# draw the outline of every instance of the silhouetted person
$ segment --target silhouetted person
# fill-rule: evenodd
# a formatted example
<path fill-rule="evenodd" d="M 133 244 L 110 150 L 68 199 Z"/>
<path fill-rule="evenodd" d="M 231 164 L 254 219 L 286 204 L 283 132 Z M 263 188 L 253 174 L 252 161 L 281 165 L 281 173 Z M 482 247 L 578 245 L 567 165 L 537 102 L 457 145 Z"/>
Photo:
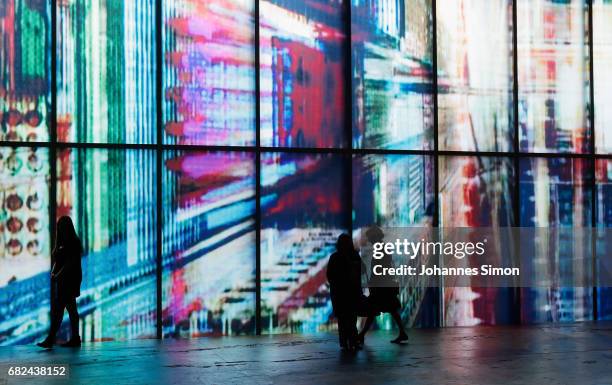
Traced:
<path fill-rule="evenodd" d="M 356 250 L 354 249 L 351 237 L 347 234 L 341 234 L 338 239 L 336 245 L 336 251 L 330 257 L 327 269 L 327 277 L 330 285 L 331 299 L 334 313 L 337 319 L 338 323 L 339 342 L 342 349 L 353 350 L 358 348 L 357 333 L 357 307 L 362 295 L 361 284 L 361 260 Z"/>
<path fill-rule="evenodd" d="M 388 277 L 382 277 L 372 274 L 369 285 L 368 307 L 371 309 L 371 315 L 368 316 L 362 330 L 358 336 L 360 343 L 363 344 L 365 336 L 375 319 L 380 313 L 389 313 L 395 322 L 399 330 L 399 336 L 391 341 L 393 343 L 400 343 L 408 340 L 408 336 L 405 332 L 399 311 L 401 307 L 398 297 L 399 293 L 399 288 L 397 285 L 389 286 L 391 282 Z M 378 242 L 382 242 L 384 238 L 384 234 L 379 227 L 374 226 L 366 231 L 366 236 L 369 242 L 373 244 Z M 374 271 L 375 266 L 380 265 L 383 267 L 394 267 L 391 255 L 386 254 L 380 259 L 373 259 L 372 264 L 371 271 Z"/>
<path fill-rule="evenodd" d="M 82 246 L 74 228 L 72 221 L 69 216 L 63 216 L 58 221 L 56 229 L 56 244 L 51 256 L 54 262 L 51 273 L 51 279 L 55 289 L 55 296 L 51 304 L 51 323 L 49 333 L 46 339 L 36 345 L 45 348 L 50 348 L 54 345 L 56 336 L 63 318 L 64 309 L 68 310 L 71 328 L 71 339 L 61 346 L 78 347 L 82 344 L 79 334 L 79 316 L 75 299 L 80 296 L 80 287 L 82 279 L 81 259 L 82 251 Z"/>

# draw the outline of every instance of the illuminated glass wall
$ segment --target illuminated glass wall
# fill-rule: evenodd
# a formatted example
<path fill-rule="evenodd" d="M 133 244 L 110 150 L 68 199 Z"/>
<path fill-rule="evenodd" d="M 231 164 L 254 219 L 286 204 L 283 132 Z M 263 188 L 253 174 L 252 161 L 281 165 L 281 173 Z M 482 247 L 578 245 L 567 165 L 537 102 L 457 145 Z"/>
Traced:
<path fill-rule="evenodd" d="M 51 8 L 48 1 L 6 0 L 0 6 L 0 38 L 2 42 L 0 46 L 0 106 L 1 118 L 0 141 L 49 141 L 49 127 L 48 123 L 50 104 L 50 39 L 51 33 L 50 24 Z"/>
<path fill-rule="evenodd" d="M 366 231 L 374 223 L 384 227 L 415 227 L 415 231 L 423 231 L 423 236 L 427 236 L 433 219 L 434 184 L 433 171 L 433 157 L 416 155 L 369 155 L 353 155 L 352 168 L 352 197 L 353 237 L 356 245 L 361 248 L 367 246 Z M 424 277 L 400 277 L 400 301 L 402 305 L 402 316 L 409 326 L 422 325 L 431 327 L 431 320 L 436 317 L 437 298 L 435 289 L 429 288 Z M 377 318 L 376 326 L 380 328 L 390 328 L 393 322 L 389 314 Z M 371 261 L 363 261 L 367 266 Z"/>
<path fill-rule="evenodd" d="M 278 153 L 267 153 L 262 156 L 261 163 L 261 251 L 262 329 L 264 333 L 291 332 L 315 332 L 329 329 L 332 309 L 326 275 L 327 258 L 335 249 L 336 239 L 340 233 L 348 231 L 348 219 L 350 203 L 346 199 L 348 190 L 347 181 L 348 159 L 339 155 L 321 155 Z"/>
<path fill-rule="evenodd" d="M 514 172 L 512 159 L 505 157 L 465 156 L 444 156 L 439 158 L 439 171 L 440 227 L 448 228 L 455 227 L 471 228 L 486 227 L 494 227 L 498 230 L 494 234 L 487 256 L 499 265 L 508 257 L 501 248 L 500 233 L 506 231 L 508 226 L 516 226 L 514 216 Z M 451 276 L 444 283 L 443 301 L 444 313 L 443 323 L 448 326 L 471 326 L 481 324 L 506 324 L 512 322 L 512 290 L 507 288 L 479 287 L 453 287 Z"/>
<path fill-rule="evenodd" d="M 594 103 L 596 112 L 595 117 L 595 144 L 596 152 L 606 154 L 612 154 L 612 135 L 610 128 L 612 125 L 612 109 L 607 108 L 610 100 L 612 100 L 612 89 L 609 84 L 612 84 L 612 75 L 609 70 L 612 65 L 612 1 L 606 0 L 593 0 L 593 24 L 592 28 L 593 38 L 593 49 Z"/>
<path fill-rule="evenodd" d="M 167 0 L 162 2 L 163 26 L 163 112 L 163 141 L 168 144 L 213 145 L 254 145 L 256 133 L 255 126 L 255 80 L 256 76 L 254 35 L 255 31 L 254 16 L 255 0 Z"/>
<path fill-rule="evenodd" d="M 515 0 L 517 9 L 517 32 L 519 132 L 520 150 L 527 152 L 587 153 L 591 151 L 590 142 L 592 133 L 587 106 L 590 101 L 589 91 L 590 85 L 587 4 L 587 0 Z"/>
<path fill-rule="evenodd" d="M 162 216 L 163 256 L 163 332 L 166 337 L 183 336 L 253 334 L 255 326 L 255 172 L 254 157 L 252 153 L 234 152 L 170 151 L 164 153 L 163 176 L 163 212 Z"/>
<path fill-rule="evenodd" d="M 611 1 L 603 0 L 146 0 L 4 0 L 0 10 L 0 345 L 31 343 L 46 333 L 51 286 L 48 280 L 56 219 L 70 214 L 84 245 L 80 332 L 86 341 L 282 333 L 306 333 L 336 329 L 324 269 L 340 232 L 351 232 L 357 248 L 364 246 L 363 233 L 371 224 L 420 228 L 493 226 L 500 236 L 514 226 L 551 228 L 596 227 L 603 230 L 612 224 L 610 78 L 607 69 L 612 63 Z M 507 289 L 457 286 L 446 280 L 440 290 L 419 279 L 401 281 L 402 318 L 409 327 L 578 321 L 612 318 L 612 289 L 597 286 L 602 262 L 607 255 L 601 238 L 595 238 L 595 249 L 571 262 L 570 247 L 563 238 L 530 252 L 538 258 L 553 259 L 586 286 Z M 393 326 L 388 316 L 379 317 L 374 327 L 387 330 Z M 497 248 L 500 261 L 510 252 Z M 60 337 L 69 335 L 65 324 Z"/>
<path fill-rule="evenodd" d="M 49 277 L 51 244 L 49 228 L 49 150 L 44 148 L 10 147 L 0 147 L 0 345 L 8 344 L 27 343 L 45 332 L 49 321 L 50 283 Z"/>
<path fill-rule="evenodd" d="M 152 143 L 156 141 L 155 84 L 156 69 L 155 62 L 155 0 L 132 1 L 114 0 L 67 0 L 56 2 L 57 26 L 56 80 L 57 84 L 57 142 L 109 143 Z"/>
<path fill-rule="evenodd" d="M 92 149 L 61 149 L 57 155 L 57 192 L 56 213 L 57 217 L 68 215 L 72 218 L 84 248 L 82 260 L 83 280 L 78 301 L 81 318 L 81 334 L 84 340 L 95 341 L 155 337 L 156 325 L 156 183 L 155 152 L 148 150 Z"/>
<path fill-rule="evenodd" d="M 513 87 L 512 46 L 512 0 L 437 0 L 438 105 L 438 126 L 439 148 L 444 150 L 499 151 L 512 151 L 514 131 L 513 126 L 514 117 L 512 98 Z"/>
<path fill-rule="evenodd" d="M 403 1 L 352 1 L 351 10 L 352 39 L 351 44 L 353 102 L 352 109 L 352 147 L 357 148 L 376 148 L 416 150 L 433 148 L 434 111 L 433 80 L 433 40 L 432 36 L 433 20 L 431 0 L 407 0 Z"/>
<path fill-rule="evenodd" d="M 346 0 L 318 0 L 310 1 L 260 0 L 259 45 L 260 61 L 259 74 L 261 85 L 259 96 L 261 105 L 260 130 L 261 144 L 265 146 L 290 147 L 346 147 L 345 120 L 345 95 L 348 89 L 345 80 L 346 62 L 345 47 L 348 43 L 346 25 L 348 15 L 345 8 Z"/>
<path fill-rule="evenodd" d="M 596 183 L 595 187 L 596 205 L 596 226 L 598 230 L 604 231 L 612 226 L 612 159 L 601 159 L 596 161 Z M 612 319 L 612 287 L 598 287 L 596 294 L 597 312 L 599 318 L 608 320 Z M 602 271 L 609 271 L 609 251 L 602 241 L 604 237 L 598 237 L 596 244 L 597 269 L 595 279 L 599 279 L 603 275 Z M 605 266 L 603 262 L 606 262 Z"/>
<path fill-rule="evenodd" d="M 556 228 L 561 227 L 590 227 L 592 223 L 592 209 L 591 202 L 593 197 L 591 184 L 593 168 L 586 159 L 554 158 L 525 158 L 520 160 L 519 170 L 520 190 L 520 210 L 521 226 L 526 227 Z M 522 288 L 521 309 L 521 317 L 524 322 L 557 322 L 587 320 L 593 317 L 592 300 L 593 292 L 590 287 L 553 287 Z M 536 274 L 543 264 L 539 263 L 542 259 L 556 261 L 560 270 L 571 272 L 572 278 L 591 277 L 592 255 L 581 255 L 576 253 L 586 251 L 581 248 L 574 248 L 572 240 L 561 237 L 554 237 L 552 241 L 546 244 L 526 245 L 536 250 L 523 250 L 524 254 L 536 256 L 530 261 Z M 548 272 L 540 271 L 543 276 Z"/>

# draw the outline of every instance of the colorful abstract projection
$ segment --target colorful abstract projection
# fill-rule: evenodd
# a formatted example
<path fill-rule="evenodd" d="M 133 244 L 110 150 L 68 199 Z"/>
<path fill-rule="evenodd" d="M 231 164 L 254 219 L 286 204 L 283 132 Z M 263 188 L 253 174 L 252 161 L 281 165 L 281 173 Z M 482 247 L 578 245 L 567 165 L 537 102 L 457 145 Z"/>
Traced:
<path fill-rule="evenodd" d="M 325 277 L 325 265 L 338 233 L 351 230 L 356 238 L 373 222 L 383 226 L 430 226 L 435 216 L 440 226 L 479 227 L 612 226 L 611 108 L 610 66 L 612 62 L 612 2 L 592 0 L 593 25 L 589 26 L 587 0 L 437 0 L 435 16 L 431 0 L 5 0 L 0 1 L 0 345 L 30 343 L 45 333 L 48 324 L 49 278 L 52 222 L 49 214 L 72 216 L 84 243 L 81 336 L 94 341 L 154 337 L 160 329 L 164 338 L 255 333 L 258 304 L 263 333 L 312 332 L 335 328 Z M 436 326 L 591 320 L 596 301 L 599 319 L 612 317 L 612 291 L 549 287 L 515 290 L 445 287 L 435 293 L 422 282 L 409 281 L 400 289 L 404 320 L 408 325 Z M 561 242 L 551 246 L 550 255 L 556 259 L 571 247 Z M 55 111 L 50 112 L 52 77 L 57 88 Z M 380 316 L 377 326 L 387 328 L 390 320 Z M 57 13 L 56 31 L 51 30 L 52 10 Z M 158 257 L 161 261 L 161 282 L 157 281 Z M 260 279 L 257 283 L 257 254 L 260 258 Z M 261 288 L 260 304 L 255 303 L 257 287 Z M 592 89 L 595 116 L 590 115 Z M 433 149 L 456 152 L 444 156 Z"/>

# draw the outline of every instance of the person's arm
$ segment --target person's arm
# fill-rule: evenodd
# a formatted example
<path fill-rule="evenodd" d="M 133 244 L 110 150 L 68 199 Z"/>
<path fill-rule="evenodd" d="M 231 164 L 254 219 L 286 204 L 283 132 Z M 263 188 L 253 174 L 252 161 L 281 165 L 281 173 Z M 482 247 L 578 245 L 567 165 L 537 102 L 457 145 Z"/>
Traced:
<path fill-rule="evenodd" d="M 58 255 L 60 252 L 61 247 L 56 247 L 53 249 L 51 257 L 54 262 L 53 263 L 51 271 L 51 278 L 56 278 L 58 273 L 61 269 L 60 263 L 58 263 L 59 257 L 58 259 Z"/>
<path fill-rule="evenodd" d="M 332 254 L 332 255 L 329 260 L 326 273 L 328 282 L 331 284 L 336 283 L 337 277 L 336 260 L 335 255 Z"/>
<path fill-rule="evenodd" d="M 63 264 L 65 265 L 61 267 L 54 275 L 55 278 L 57 278 L 62 274 L 66 267 L 66 264 Z"/>
<path fill-rule="evenodd" d="M 61 261 L 63 262 L 60 267 L 57 261 L 53 264 L 52 275 L 53 278 L 57 278 L 65 271 L 66 267 L 70 262 L 70 260 L 66 258 L 65 254 L 64 257 Z M 61 247 L 56 254 L 56 258 L 57 260 L 57 254 L 66 252 L 65 248 Z"/>

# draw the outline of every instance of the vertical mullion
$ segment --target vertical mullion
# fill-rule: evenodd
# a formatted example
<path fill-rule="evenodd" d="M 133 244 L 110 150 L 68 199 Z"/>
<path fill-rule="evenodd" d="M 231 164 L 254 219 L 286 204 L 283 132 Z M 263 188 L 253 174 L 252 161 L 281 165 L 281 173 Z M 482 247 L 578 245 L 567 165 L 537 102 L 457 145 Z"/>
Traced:
<path fill-rule="evenodd" d="M 440 218 L 439 195 L 438 154 L 439 149 L 438 126 L 438 79 L 437 56 L 437 0 L 432 0 L 432 33 L 433 37 L 432 50 L 433 99 L 433 119 L 434 159 L 434 202 L 435 214 L 433 217 L 433 226 L 438 228 Z"/>
<path fill-rule="evenodd" d="M 513 206 L 514 225 L 520 228 L 521 224 L 520 217 L 520 139 L 519 112 L 519 95 L 518 72 L 518 49 L 517 22 L 518 18 L 517 5 L 517 0 L 512 0 L 512 39 L 513 97 L 513 118 L 512 118 L 514 134 L 513 141 L 513 153 L 514 151 L 513 164 L 514 170 L 513 179 L 514 183 L 513 188 Z M 521 288 L 517 287 L 514 291 L 513 305 L 514 323 L 521 324 Z M 520 268 L 520 243 L 517 238 L 514 243 L 516 248 L 517 261 Z M 519 236 L 518 232 L 514 232 L 514 236 Z"/>
<path fill-rule="evenodd" d="M 519 130 L 519 105 L 518 100 L 519 96 L 518 81 L 518 47 L 517 24 L 517 0 L 512 0 L 512 38 L 513 72 L 513 122 L 514 136 L 513 140 L 514 152 L 517 156 L 520 152 L 519 145 L 520 147 Z"/>
<path fill-rule="evenodd" d="M 162 280 L 163 234 L 162 201 L 163 197 L 162 190 L 162 147 L 163 113 L 162 109 L 163 81 L 163 51 L 162 32 L 163 28 L 162 11 L 162 0 L 156 0 L 155 5 L 156 8 L 155 13 L 156 53 L 155 57 L 156 71 L 156 175 L 156 241 L 156 337 L 159 339 L 163 338 L 162 321 Z"/>
<path fill-rule="evenodd" d="M 256 255 L 255 278 L 255 321 L 256 335 L 261 335 L 262 331 L 261 312 L 261 141 L 260 137 L 261 125 L 260 123 L 261 113 L 260 89 L 261 91 L 260 76 L 260 13 L 259 0 L 255 0 L 255 6 L 254 14 L 255 32 L 255 114 L 256 134 L 255 179 L 255 211 Z"/>
<path fill-rule="evenodd" d="M 438 79 L 437 56 L 437 0 L 431 0 L 432 12 L 432 54 L 433 98 L 433 142 L 434 157 L 433 162 L 434 192 L 433 196 L 434 200 L 434 214 L 432 220 L 432 227 L 435 229 L 439 227 L 441 212 L 440 214 L 439 183 L 439 157 L 438 153 L 439 149 L 438 126 Z M 444 326 L 444 309 L 443 296 L 444 290 L 443 283 L 443 279 L 439 277 L 438 298 L 438 326 Z"/>
<path fill-rule="evenodd" d="M 57 29 L 57 20 L 58 14 L 56 1 L 50 1 L 51 11 L 51 29 L 50 34 L 51 38 L 50 47 L 51 51 L 50 60 L 51 73 L 50 80 L 50 109 L 49 134 L 51 143 L 48 154 L 50 170 L 49 201 L 49 226 L 51 246 L 55 245 L 55 231 L 57 200 L 57 150 L 56 146 L 57 142 L 57 50 L 57 40 L 58 36 Z M 50 300 L 52 300 L 54 293 L 53 286 L 50 280 Z M 50 263 L 50 270 L 53 264 L 53 255 L 51 252 Z"/>
<path fill-rule="evenodd" d="M 345 123 L 346 145 L 349 150 L 348 161 L 345 156 L 342 156 L 342 161 L 347 162 L 345 169 L 346 177 L 346 193 L 347 197 L 345 202 L 348 202 L 347 219 L 348 232 L 352 237 L 353 227 L 353 204 L 352 167 L 353 158 L 351 153 L 352 149 L 353 110 L 353 89 L 352 84 L 353 80 L 352 61 L 352 15 L 351 10 L 352 6 L 351 1 L 345 1 L 345 31 L 346 35 L 345 48 L 345 68 L 344 72 L 345 76 Z"/>
<path fill-rule="evenodd" d="M 596 201 L 597 197 L 596 186 L 596 159 L 594 155 L 596 151 L 595 144 L 595 110 L 594 106 L 595 102 L 594 93 L 594 51 L 593 28 L 593 0 L 587 0 L 588 14 L 588 35 L 589 75 L 589 128 L 590 132 L 589 143 L 591 157 L 590 162 L 591 173 L 589 181 L 591 189 L 591 228 L 592 276 L 593 283 L 592 290 L 593 301 L 592 302 L 593 320 L 598 320 L 598 298 L 597 294 L 598 290 L 596 278 L 597 278 L 597 266 L 596 237 L 595 230 L 597 226 L 597 211 Z"/>

